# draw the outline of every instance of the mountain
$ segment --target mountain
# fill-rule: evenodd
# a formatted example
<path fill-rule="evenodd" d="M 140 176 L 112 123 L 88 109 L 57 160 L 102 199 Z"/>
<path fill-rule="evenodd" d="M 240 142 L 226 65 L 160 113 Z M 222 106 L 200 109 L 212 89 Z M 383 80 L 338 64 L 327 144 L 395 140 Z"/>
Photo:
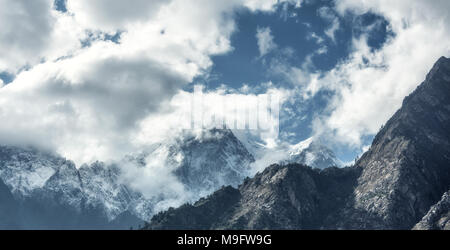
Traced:
<path fill-rule="evenodd" d="M 211 130 L 193 131 L 184 131 L 180 134 L 176 136 L 151 147 L 140 154 L 132 156 L 128 156 L 128 160 L 144 167 L 147 161 L 156 164 L 162 165 L 171 170 L 178 181 L 183 184 L 190 201 L 194 201 L 219 189 L 223 186 L 230 185 L 237 187 L 245 178 L 250 175 L 250 166 L 255 160 L 253 156 L 230 129 L 211 129 Z"/>
<path fill-rule="evenodd" d="M 309 138 L 295 145 L 291 146 L 291 148 L 288 152 L 288 158 L 287 162 L 291 163 L 295 163 L 304 164 L 316 168 L 323 169 L 334 166 L 342 166 L 342 162 L 338 159 L 332 150 L 312 138 Z"/>
<path fill-rule="evenodd" d="M 17 216 L 14 220 L 14 223 L 25 229 L 80 229 L 103 228 L 107 229 L 136 227 L 137 217 L 129 221 L 122 220 L 123 224 L 112 227 L 108 224 L 116 217 L 130 209 L 132 204 L 135 204 L 137 200 L 142 199 L 142 195 L 131 191 L 126 186 L 117 183 L 118 169 L 101 163 L 95 163 L 89 166 L 85 165 L 78 170 L 72 162 L 60 157 L 31 148 L 23 148 L 7 146 L 0 146 L 0 178 L 4 184 L 3 188 L 9 191 L 16 208 Z M 8 199 L 1 197 L 2 203 Z M 6 216 L 0 210 L 0 216 Z"/>
<path fill-rule="evenodd" d="M 232 187 L 223 188 L 212 195 L 193 204 L 186 204 L 179 208 L 159 213 L 143 229 L 312 229 L 411 229 L 418 223 L 418 227 L 431 223 L 436 227 L 436 221 L 441 225 L 447 223 L 449 208 L 446 196 L 442 197 L 450 188 L 450 59 L 443 57 L 437 61 L 423 83 L 403 101 L 402 106 L 377 134 L 369 150 L 352 167 L 342 168 L 313 169 L 299 164 L 272 165 L 251 179 L 247 179 L 236 189 Z"/>
<path fill-rule="evenodd" d="M 24 148 L 9 146 L 0 146 L 0 228 L 51 229 L 121 229 L 136 228 L 155 213 L 155 205 L 159 202 L 164 202 L 165 196 L 147 197 L 124 181 L 123 175 L 126 170 L 123 165 L 135 164 L 139 171 L 144 171 L 148 160 L 161 156 L 162 151 L 166 152 L 161 163 L 166 167 L 173 166 L 172 173 L 192 196 L 185 199 L 192 201 L 209 194 L 225 185 L 238 185 L 248 174 L 249 164 L 255 160 L 230 130 L 210 130 L 195 134 L 183 134 L 170 143 L 154 146 L 149 151 L 127 157 L 123 160 L 116 163 L 107 164 L 100 162 L 82 165 L 79 169 L 70 161 L 56 155 L 31 148 Z"/>
<path fill-rule="evenodd" d="M 211 129 L 213 130 L 203 131 L 198 136 L 187 136 L 170 146 L 171 156 L 182 154 L 182 159 L 175 171 L 176 176 L 187 186 L 188 190 L 198 193 L 204 193 L 208 194 L 216 190 L 225 185 L 229 185 L 236 186 L 242 182 L 244 178 L 249 175 L 250 165 L 255 160 L 253 156 L 235 136 L 231 130 L 226 130 Z"/>
<path fill-rule="evenodd" d="M 142 194 L 134 190 L 127 185 L 121 182 L 121 168 L 115 164 L 107 165 L 101 162 L 96 162 L 90 165 L 85 165 L 81 166 L 78 172 L 80 178 L 81 178 L 84 191 L 84 195 L 86 200 L 83 205 L 86 208 L 98 209 L 102 212 L 102 216 L 111 221 L 115 219 L 119 216 L 128 213 L 132 214 L 136 217 L 143 219 L 151 217 L 152 207 L 151 201 L 146 199 Z M 144 207 L 147 208 L 143 214 L 140 207 Z"/>

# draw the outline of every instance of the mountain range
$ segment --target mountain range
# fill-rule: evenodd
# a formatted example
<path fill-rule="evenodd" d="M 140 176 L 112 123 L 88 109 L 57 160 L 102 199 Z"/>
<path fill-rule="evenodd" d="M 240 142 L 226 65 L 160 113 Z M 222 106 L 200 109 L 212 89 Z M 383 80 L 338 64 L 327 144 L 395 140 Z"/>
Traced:
<path fill-rule="evenodd" d="M 135 228 L 149 220 L 153 214 L 167 208 L 166 201 L 173 198 L 157 191 L 149 195 L 133 186 L 133 180 L 127 179 L 126 174 L 131 164 L 139 174 L 155 160 L 165 168 L 170 170 L 173 175 L 183 186 L 182 197 L 176 197 L 178 203 L 192 202 L 217 190 L 224 186 L 231 185 L 236 187 L 251 174 L 251 165 L 256 159 L 247 147 L 229 130 L 220 130 L 214 129 L 197 133 L 185 132 L 168 141 L 150 147 L 137 154 L 127 156 L 121 161 L 109 164 L 98 162 L 83 165 L 77 168 L 73 162 L 57 155 L 30 147 L 0 146 L 0 188 L 1 192 L 0 217 L 0 228 L 23 229 L 122 229 Z"/>
<path fill-rule="evenodd" d="M 178 208 L 158 213 L 143 229 L 413 229 L 449 229 L 450 148 L 450 60 L 442 56 L 435 64 L 423 83 L 412 93 L 404 99 L 402 106 L 376 135 L 370 148 L 353 166 L 341 168 L 314 169 L 308 166 L 294 163 L 276 164 L 270 166 L 252 178 L 247 178 L 238 188 L 224 187 L 213 194 L 192 204 L 186 204 Z"/>

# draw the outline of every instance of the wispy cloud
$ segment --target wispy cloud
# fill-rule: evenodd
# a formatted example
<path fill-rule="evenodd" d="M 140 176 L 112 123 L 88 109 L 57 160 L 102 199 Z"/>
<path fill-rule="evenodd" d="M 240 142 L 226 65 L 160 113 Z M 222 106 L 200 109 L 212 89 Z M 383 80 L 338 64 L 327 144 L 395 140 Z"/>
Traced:
<path fill-rule="evenodd" d="M 278 47 L 274 41 L 274 38 L 269 27 L 258 27 L 257 30 L 256 34 L 258 49 L 259 49 L 260 57 L 262 57 L 266 55 Z"/>
<path fill-rule="evenodd" d="M 321 7 L 318 11 L 318 15 L 324 19 L 329 23 L 329 27 L 324 31 L 325 35 L 330 38 L 333 42 L 337 42 L 336 41 L 335 33 L 340 29 L 340 22 L 338 17 L 330 7 Z"/>

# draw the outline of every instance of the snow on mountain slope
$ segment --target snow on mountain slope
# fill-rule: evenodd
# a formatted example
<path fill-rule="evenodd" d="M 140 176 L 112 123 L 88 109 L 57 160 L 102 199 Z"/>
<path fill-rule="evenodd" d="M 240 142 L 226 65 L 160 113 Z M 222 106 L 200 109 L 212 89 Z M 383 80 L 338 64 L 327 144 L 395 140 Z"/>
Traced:
<path fill-rule="evenodd" d="M 17 200 L 31 199 L 32 200 L 43 200 L 44 197 L 62 206 L 69 207 L 74 210 L 80 212 L 87 209 L 101 211 L 108 220 L 112 220 L 117 216 L 125 211 L 130 210 L 143 219 L 148 219 L 152 210 L 148 208 L 147 204 L 142 204 L 147 202 L 140 193 L 131 191 L 124 185 L 118 183 L 119 169 L 113 166 L 108 166 L 99 162 L 89 165 L 84 165 L 78 170 L 73 163 L 55 155 L 44 153 L 34 149 L 24 149 L 16 147 L 0 146 L 0 177 L 11 191 Z"/>
<path fill-rule="evenodd" d="M 49 197 L 57 203 L 61 205 L 71 207 L 76 211 L 81 212 L 83 203 L 85 199 L 84 191 L 81 179 L 77 169 L 73 163 L 68 161 L 64 164 L 60 166 L 54 174 L 47 180 L 40 193 L 45 196 Z M 33 195 L 37 195 L 34 192 Z"/>
<path fill-rule="evenodd" d="M 154 213 L 185 202 L 192 202 L 213 192 L 227 185 L 237 186 L 248 176 L 254 175 L 255 163 L 265 167 L 273 163 L 286 162 L 294 162 L 303 163 L 320 169 L 340 164 L 332 151 L 310 138 L 296 145 L 283 145 L 277 148 L 268 148 L 257 136 L 244 131 L 237 131 L 212 129 L 207 131 L 186 131 L 158 144 L 150 146 L 139 153 L 125 157 L 122 161 L 109 164 L 98 162 L 82 165 L 78 170 L 73 163 L 61 157 L 31 149 L 25 149 L 4 146 L 0 147 L 0 177 L 12 192 L 16 199 L 35 198 L 39 201 L 53 201 L 57 204 L 82 213 L 91 211 L 111 221 L 122 215 L 127 213 L 147 221 Z M 129 169 L 129 165 L 133 166 L 134 176 L 126 179 Z"/>
<path fill-rule="evenodd" d="M 65 163 L 65 159 L 58 157 L 32 149 L 23 149 L 16 147 L 0 147 L 0 175 L 5 184 L 9 187 L 12 193 L 16 196 L 20 196 L 27 197 L 35 188 L 42 188 L 50 177 L 55 174 L 59 167 Z"/>
<path fill-rule="evenodd" d="M 333 166 L 337 166 L 339 167 L 343 165 L 341 161 L 337 158 L 333 151 L 324 145 L 316 141 L 315 142 L 313 138 L 309 138 L 295 145 L 291 146 L 289 152 L 289 156 L 287 161 L 290 163 L 299 163 L 307 165 L 316 168 L 322 169 Z"/>
<path fill-rule="evenodd" d="M 235 136 L 249 152 L 251 154 L 257 159 L 263 157 L 264 153 L 265 155 L 268 149 L 269 150 L 266 146 L 264 141 L 260 138 L 260 136 L 256 131 L 244 130 L 233 130 L 232 132 Z"/>
<path fill-rule="evenodd" d="M 258 136 L 247 131 L 232 131 L 236 136 L 256 159 L 255 163 L 253 165 L 254 172 L 257 172 L 272 164 L 279 163 L 298 163 L 307 165 L 316 168 L 322 169 L 333 166 L 343 166 L 343 164 L 336 156 L 332 150 L 317 141 L 312 137 L 293 145 L 281 144 L 273 148 L 269 148 L 265 146 L 264 142 L 260 140 Z"/>
<path fill-rule="evenodd" d="M 120 182 L 121 171 L 119 167 L 113 164 L 109 165 L 100 162 L 96 162 L 90 165 L 84 165 L 80 167 L 79 174 L 81 179 L 86 200 L 85 205 L 86 207 L 99 208 L 104 212 L 106 217 L 111 221 L 124 212 L 128 211 L 140 218 L 145 219 L 150 218 L 149 214 L 152 210 L 138 212 L 140 206 L 148 207 L 150 201 L 143 198 L 142 194 L 135 191 Z"/>
<path fill-rule="evenodd" d="M 249 166 L 254 160 L 254 158 L 230 130 L 215 130 L 205 131 L 194 137 L 191 135 L 185 136 L 182 141 L 172 146 L 175 158 L 180 152 L 183 157 L 178 168 L 176 169 L 175 173 L 186 186 L 190 190 L 203 194 L 211 193 L 224 185 L 230 185 L 237 186 L 243 179 L 249 175 Z"/>
<path fill-rule="evenodd" d="M 144 169 L 144 173 L 149 170 L 153 170 L 147 178 L 155 183 L 154 185 L 146 183 L 134 186 L 145 193 L 144 188 L 148 190 L 150 185 L 154 189 L 162 189 L 160 194 L 169 199 L 177 200 L 182 203 L 196 200 L 211 193 L 216 190 L 225 185 L 231 185 L 236 186 L 241 183 L 243 179 L 249 175 L 250 165 L 254 160 L 254 158 L 230 130 L 221 130 L 215 129 L 204 131 L 185 131 L 162 143 L 158 144 L 139 156 L 135 157 L 129 157 L 132 162 L 140 164 Z M 161 187 L 158 183 L 162 179 L 166 179 L 170 182 Z M 142 183 L 144 176 L 136 176 L 137 183 Z M 158 173 L 161 178 L 155 179 L 152 173 Z M 184 197 L 177 197 L 172 193 L 176 193 Z"/>

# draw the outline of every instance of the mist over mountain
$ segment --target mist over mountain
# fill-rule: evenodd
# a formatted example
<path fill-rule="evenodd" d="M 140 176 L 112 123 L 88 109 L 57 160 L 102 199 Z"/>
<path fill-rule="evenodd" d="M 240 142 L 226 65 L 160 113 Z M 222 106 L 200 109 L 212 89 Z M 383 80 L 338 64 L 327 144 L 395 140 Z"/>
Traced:
<path fill-rule="evenodd" d="M 256 162 L 252 164 L 252 171 L 255 173 L 274 163 L 293 163 L 304 164 L 315 168 L 324 169 L 330 167 L 342 167 L 343 165 L 342 161 L 338 159 L 333 150 L 326 146 L 316 138 L 312 137 L 293 145 L 286 143 L 282 143 L 274 147 L 268 147 L 258 134 L 247 131 L 237 131 L 233 131 L 233 132 L 246 148 L 255 158 Z"/>
<path fill-rule="evenodd" d="M 403 105 L 378 133 L 369 149 L 352 167 L 315 170 L 300 164 L 272 165 L 251 179 L 247 179 L 237 188 L 225 187 L 212 195 L 193 204 L 187 204 L 179 208 L 160 213 L 154 217 L 144 229 L 345 229 L 401 229 L 422 228 L 447 228 L 449 208 L 446 193 L 450 188 L 450 93 L 450 59 L 442 57 L 436 63 L 422 84 L 404 100 Z"/>

